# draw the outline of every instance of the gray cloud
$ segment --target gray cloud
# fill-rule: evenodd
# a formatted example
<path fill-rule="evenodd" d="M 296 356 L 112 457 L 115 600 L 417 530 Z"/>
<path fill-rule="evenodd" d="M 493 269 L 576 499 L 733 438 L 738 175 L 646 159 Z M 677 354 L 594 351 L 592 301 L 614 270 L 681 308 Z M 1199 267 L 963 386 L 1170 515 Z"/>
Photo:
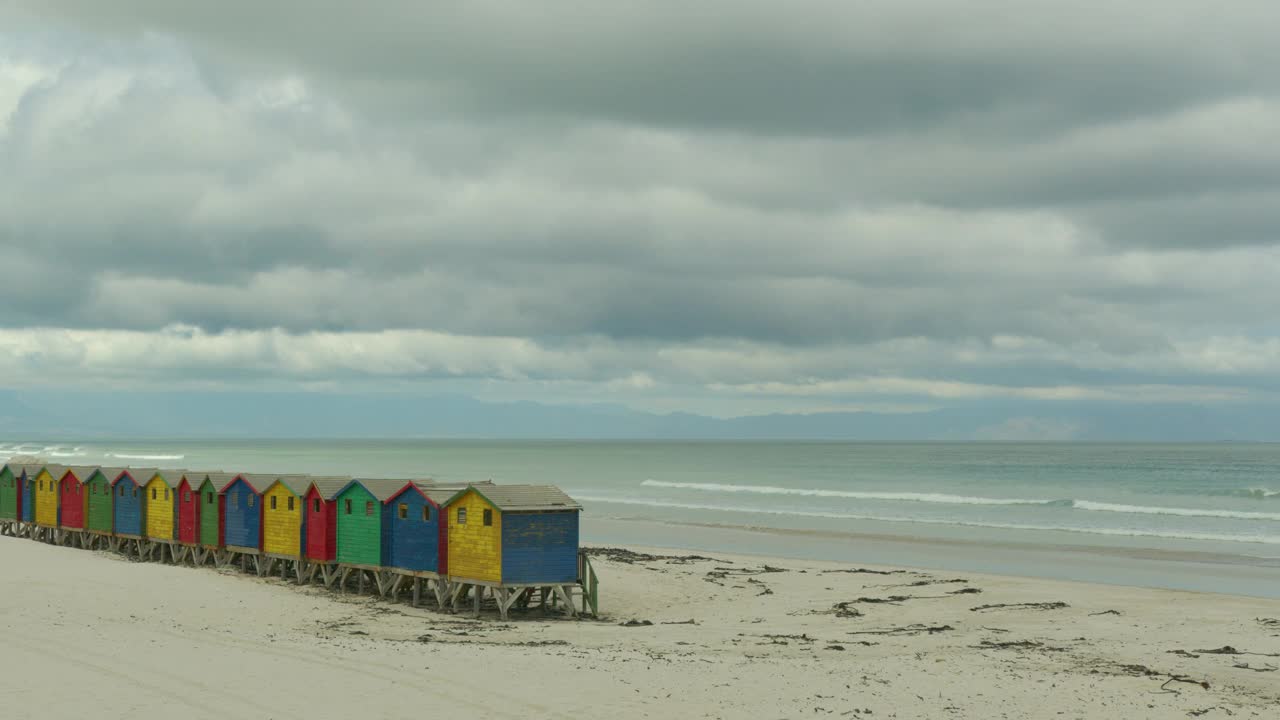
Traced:
<path fill-rule="evenodd" d="M 972 4 L 727 3 L 698 5 L 549 3 L 536 11 L 468 5 L 428 11 L 411 5 L 102 3 L 53 0 L 0 11 L 7 51 L 0 62 L 0 327 L 101 330 L 103 348 L 170 326 L 196 327 L 236 348 L 212 365 L 179 351 L 165 373 L 322 379 L 355 370 L 327 360 L 311 368 L 278 348 L 305 347 L 315 332 L 391 344 L 411 360 L 369 377 L 611 383 L 639 395 L 666 384 L 754 397 L 875 394 L 876 378 L 900 378 L 899 396 L 945 397 L 929 382 L 1037 387 L 1271 387 L 1276 369 L 1269 360 L 1280 258 L 1280 87 L 1272 71 L 1280 54 L 1270 35 L 1280 12 L 1260 2 L 1209 15 L 1193 3 L 1088 7 L 1003 1 Z M 422 332 L 499 355 L 527 351 L 583 357 L 531 367 L 470 362 L 465 372 L 442 371 L 434 351 L 400 345 L 395 332 Z M 1206 401 L 1234 395 L 1196 390 Z"/>

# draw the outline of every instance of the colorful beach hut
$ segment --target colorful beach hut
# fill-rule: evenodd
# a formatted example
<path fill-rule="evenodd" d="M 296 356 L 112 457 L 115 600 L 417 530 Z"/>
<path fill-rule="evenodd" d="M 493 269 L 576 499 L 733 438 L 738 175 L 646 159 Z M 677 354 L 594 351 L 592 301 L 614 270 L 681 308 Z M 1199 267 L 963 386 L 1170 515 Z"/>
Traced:
<path fill-rule="evenodd" d="M 224 519 L 223 524 L 224 546 L 233 551 L 255 554 L 262 550 L 262 493 L 275 479 L 268 477 L 242 474 L 237 476 L 220 490 L 224 505 Z"/>
<path fill-rule="evenodd" d="M 124 468 L 95 468 L 85 482 L 86 498 L 85 529 L 91 533 L 99 535 L 110 535 L 114 528 L 113 505 L 114 496 L 112 482 L 124 472 Z"/>
<path fill-rule="evenodd" d="M 569 593 L 578 578 L 578 535 L 580 506 L 555 486 L 515 485 L 493 485 L 484 487 L 472 486 L 461 490 L 442 504 L 447 513 L 447 538 L 448 574 L 453 587 L 453 600 L 455 607 L 468 588 L 472 589 L 477 613 L 486 588 L 492 589 L 503 617 L 522 593 L 516 591 L 528 588 L 543 588 L 544 593 L 554 590 L 564 601 L 570 612 L 574 612 Z"/>
<path fill-rule="evenodd" d="M 168 543 L 175 539 L 176 488 L 184 474 L 183 470 L 157 470 L 144 486 L 144 498 L 145 534 L 148 539 Z"/>
<path fill-rule="evenodd" d="M 207 549 L 219 549 L 224 545 L 223 530 L 223 500 L 219 490 L 238 477 L 233 473 L 215 472 L 207 474 L 197 490 L 201 499 L 198 522 L 199 545 Z"/>
<path fill-rule="evenodd" d="M 334 496 L 336 549 L 335 558 L 339 564 L 362 568 L 376 568 L 382 565 L 382 503 L 407 485 L 409 481 L 404 479 L 354 479 Z"/>
<path fill-rule="evenodd" d="M 290 558 L 299 558 L 303 553 L 303 520 L 302 501 L 311 480 L 305 476 L 281 476 L 270 484 L 263 493 L 262 540 L 262 551 L 268 555 Z"/>
<path fill-rule="evenodd" d="M 139 469 L 129 468 L 122 471 L 113 482 L 113 512 L 114 534 L 119 538 L 141 540 L 145 533 L 145 506 L 141 489 L 156 475 L 157 469 Z"/>
<path fill-rule="evenodd" d="M 58 526 L 59 503 L 58 480 L 66 470 L 65 466 L 55 465 L 49 465 L 42 468 L 36 475 L 36 494 L 34 499 L 35 509 L 35 524 L 47 528 L 54 528 Z"/>
<path fill-rule="evenodd" d="M 60 512 L 59 517 L 59 527 L 68 530 L 83 531 L 85 527 L 85 515 L 87 494 L 85 484 L 93 473 L 95 469 L 91 467 L 77 466 L 71 466 L 63 473 L 58 484 Z"/>
<path fill-rule="evenodd" d="M 21 495 L 19 499 L 21 504 L 21 519 L 23 523 L 34 523 L 34 497 L 36 493 L 36 476 L 42 467 L 35 465 L 26 465 L 21 487 Z"/>
<path fill-rule="evenodd" d="M 176 539 L 183 545 L 194 546 L 198 544 L 201 500 L 199 489 L 207 478 L 207 473 L 189 472 L 183 474 L 177 486 L 175 502 L 177 507 L 176 514 L 177 518 Z"/>
<path fill-rule="evenodd" d="M 304 506 L 305 518 L 303 522 L 305 541 L 304 556 L 313 563 L 329 564 L 336 561 L 336 495 L 352 481 L 350 477 L 333 476 L 331 477 L 312 477 L 304 497 Z"/>
<path fill-rule="evenodd" d="M 441 522 L 440 504 L 449 500 L 459 490 L 455 489 L 440 489 L 433 486 L 409 482 L 382 503 L 382 563 L 385 567 L 420 572 L 444 574 L 447 568 L 447 543 L 446 524 Z"/>
<path fill-rule="evenodd" d="M 22 466 L 16 463 L 12 465 L 6 464 L 0 468 L 0 521 L 9 521 L 16 522 L 21 519 L 21 493 L 24 474 Z"/>

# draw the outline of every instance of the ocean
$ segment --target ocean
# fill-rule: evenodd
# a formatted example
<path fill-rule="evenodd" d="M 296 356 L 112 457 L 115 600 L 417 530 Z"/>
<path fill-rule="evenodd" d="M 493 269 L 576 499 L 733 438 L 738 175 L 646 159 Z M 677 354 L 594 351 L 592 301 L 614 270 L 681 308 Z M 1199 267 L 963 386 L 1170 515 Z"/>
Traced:
<path fill-rule="evenodd" d="M 0 461 L 14 454 L 39 454 L 65 464 L 160 466 L 211 470 L 340 474 L 369 477 L 430 477 L 438 480 L 557 484 L 585 505 L 583 534 L 586 541 L 799 556 L 845 561 L 909 565 L 1280 596 L 1280 444 L 870 444 L 835 442 L 483 441 L 450 440 L 256 440 L 234 441 L 139 440 L 110 442 L 0 442 Z"/>

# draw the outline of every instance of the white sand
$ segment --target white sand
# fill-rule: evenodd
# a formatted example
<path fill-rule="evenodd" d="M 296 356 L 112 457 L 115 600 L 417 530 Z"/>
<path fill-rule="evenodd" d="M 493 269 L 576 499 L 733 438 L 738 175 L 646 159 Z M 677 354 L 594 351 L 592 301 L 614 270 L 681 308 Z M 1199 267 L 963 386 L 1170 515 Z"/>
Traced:
<path fill-rule="evenodd" d="M 1124 718 L 1239 717 L 1280 718 L 1280 673 L 1245 670 L 1280 666 L 1280 657 L 1170 654 L 1229 645 L 1246 652 L 1280 653 L 1280 626 L 1262 620 L 1280 617 L 1280 601 L 953 573 L 874 574 L 831 572 L 838 565 L 717 555 L 716 561 L 624 563 L 597 559 L 608 620 L 576 622 L 534 619 L 480 621 L 237 574 L 124 561 L 106 554 L 0 537 L 0 718 L 271 718 L 544 717 L 575 714 L 627 718 Z M 914 596 L 901 604 L 854 603 L 862 617 L 839 617 L 829 612 L 836 602 L 893 595 Z M 983 604 L 1060 601 L 1068 608 L 969 610 Z M 915 624 L 955 629 L 909 635 L 850 635 Z M 764 562 L 786 572 L 708 577 L 717 567 L 759 570 Z M 1039 648 L 981 649 L 983 641 L 1043 643 Z M 1169 674 L 1184 674 L 1211 687 L 1179 683 L 1160 689 Z M 929 580 L 968 580 L 911 587 L 885 587 Z M 653 626 L 619 627 L 620 620 L 652 620 Z M 965 587 L 980 588 L 981 594 L 948 595 Z"/>

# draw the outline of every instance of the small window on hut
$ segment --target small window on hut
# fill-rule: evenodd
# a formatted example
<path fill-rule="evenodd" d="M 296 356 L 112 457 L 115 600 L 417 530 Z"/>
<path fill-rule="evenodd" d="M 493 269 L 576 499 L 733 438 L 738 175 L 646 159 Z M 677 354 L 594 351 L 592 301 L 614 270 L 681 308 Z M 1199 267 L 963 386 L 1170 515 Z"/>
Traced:
<path fill-rule="evenodd" d="M 295 511 L 295 497 L 287 497 L 287 511 Z"/>
<path fill-rule="evenodd" d="M 352 515 L 352 502 L 349 498 L 344 501 L 344 510 L 346 515 Z"/>
<path fill-rule="evenodd" d="M 166 501 L 170 499 L 170 491 L 167 487 L 163 490 L 164 500 L 167 500 Z"/>
<path fill-rule="evenodd" d="M 206 504 L 213 504 L 214 500 L 214 495 L 211 491 L 210 493 L 206 493 Z"/>
<path fill-rule="evenodd" d="M 277 496 L 270 496 L 270 506 L 272 510 L 277 509 Z"/>
<path fill-rule="evenodd" d="M 255 496 L 251 493 L 247 493 L 247 506 L 252 509 L 255 505 Z"/>
<path fill-rule="evenodd" d="M 466 525 L 466 519 L 467 513 L 465 507 L 459 507 L 457 513 L 457 524 L 462 525 Z"/>
<path fill-rule="evenodd" d="M 423 522 L 430 522 L 430 506 L 424 505 L 422 509 L 422 518 Z"/>
<path fill-rule="evenodd" d="M 397 511 L 398 519 L 402 520 L 407 519 L 408 512 L 408 504 L 402 503 L 398 505 Z"/>
<path fill-rule="evenodd" d="M 156 500 L 157 498 L 158 492 L 156 488 L 153 488 L 151 492 L 151 499 Z"/>
<path fill-rule="evenodd" d="M 191 501 L 190 491 L 184 491 L 182 498 L 182 502 L 185 504 L 189 504 Z"/>
<path fill-rule="evenodd" d="M 487 527 L 492 526 L 493 522 L 493 517 L 491 509 L 484 509 L 483 514 L 483 525 Z"/>
<path fill-rule="evenodd" d="M 119 493 L 120 497 L 125 497 L 126 493 L 126 489 L 125 486 L 121 485 L 119 489 Z"/>
<path fill-rule="evenodd" d="M 321 501 L 318 499 L 313 499 L 313 513 L 321 513 Z"/>
<path fill-rule="evenodd" d="M 132 497 L 137 498 L 138 496 L 138 487 L 134 486 L 133 488 L 132 486 Z"/>
<path fill-rule="evenodd" d="M 374 516 L 374 503 L 371 501 L 366 501 L 366 516 Z"/>
<path fill-rule="evenodd" d="M 42 491 L 44 490 L 44 485 L 43 480 L 40 480 L 38 486 L 39 484 L 39 490 Z"/>

